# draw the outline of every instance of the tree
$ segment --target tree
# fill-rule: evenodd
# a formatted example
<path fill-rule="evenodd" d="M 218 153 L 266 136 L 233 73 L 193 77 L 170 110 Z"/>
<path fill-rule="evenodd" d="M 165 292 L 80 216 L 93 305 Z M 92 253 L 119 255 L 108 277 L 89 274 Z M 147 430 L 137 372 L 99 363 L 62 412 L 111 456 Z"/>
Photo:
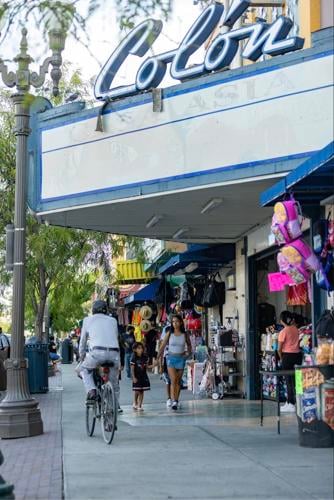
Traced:
<path fill-rule="evenodd" d="M 47 226 L 39 224 L 32 216 L 28 214 L 27 223 L 26 307 L 26 316 L 27 326 L 32 327 L 38 339 L 42 338 L 45 307 L 49 299 L 55 325 L 61 329 L 66 329 L 81 318 L 83 313 L 83 305 L 91 296 L 94 291 L 97 276 L 103 274 L 108 280 L 111 275 L 111 258 L 118 255 L 127 244 L 138 253 L 142 252 L 142 243 L 141 239 L 95 232 Z M 13 218 L 15 179 L 15 139 L 12 131 L 14 120 L 8 93 L 3 93 L 1 96 L 0 127 L 0 278 L 2 283 L 10 283 L 10 274 L 5 271 L 5 240 L 4 236 L 6 224 L 10 223 Z M 84 91 L 84 85 L 81 80 L 79 71 L 69 74 L 67 69 L 67 75 L 61 89 L 61 96 L 64 97 L 68 91 Z"/>
<path fill-rule="evenodd" d="M 74 37 L 81 41 L 83 37 L 87 40 L 83 43 L 88 45 L 89 37 L 86 28 L 88 19 L 99 9 L 111 0 L 90 0 L 85 2 L 86 10 L 82 15 L 79 10 L 83 3 L 79 0 L 0 0 L 0 26 L 1 24 L 1 18 L 5 18 L 7 26 L 5 32 L 5 36 L 11 28 L 11 27 L 21 21 L 27 22 L 31 20 L 39 26 L 43 27 L 45 36 L 48 26 L 48 21 L 51 11 L 65 28 L 71 24 L 70 31 Z M 113 0 L 118 22 L 121 30 L 133 27 L 139 18 L 145 18 L 155 14 L 163 17 L 167 19 L 172 9 L 173 4 L 173 0 Z"/>

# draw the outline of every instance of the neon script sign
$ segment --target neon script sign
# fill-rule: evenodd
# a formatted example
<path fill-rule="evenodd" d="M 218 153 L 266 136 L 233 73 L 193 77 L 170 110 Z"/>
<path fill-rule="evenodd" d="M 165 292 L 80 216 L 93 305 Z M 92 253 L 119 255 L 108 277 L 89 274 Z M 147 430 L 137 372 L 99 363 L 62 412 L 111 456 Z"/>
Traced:
<path fill-rule="evenodd" d="M 293 25 L 291 19 L 280 15 L 271 25 L 261 21 L 235 29 L 231 29 L 251 4 L 249 0 L 235 0 L 224 16 L 222 24 L 231 30 L 217 36 L 209 46 L 202 64 L 187 67 L 189 59 L 208 39 L 224 15 L 224 6 L 220 3 L 214 3 L 206 8 L 192 26 L 177 49 L 149 57 L 142 63 L 137 73 L 135 83 L 130 85 L 111 88 L 115 76 L 125 60 L 131 54 L 143 57 L 161 33 L 163 25 L 161 21 L 149 19 L 141 23 L 129 33 L 110 57 L 98 76 L 94 88 L 95 97 L 102 100 L 118 98 L 158 87 L 165 75 L 169 63 L 171 77 L 180 81 L 222 69 L 230 65 L 237 53 L 240 40 L 248 40 L 240 55 L 244 58 L 255 62 L 263 54 L 274 56 L 301 49 L 304 43 L 304 39 L 297 37 L 287 37 Z"/>

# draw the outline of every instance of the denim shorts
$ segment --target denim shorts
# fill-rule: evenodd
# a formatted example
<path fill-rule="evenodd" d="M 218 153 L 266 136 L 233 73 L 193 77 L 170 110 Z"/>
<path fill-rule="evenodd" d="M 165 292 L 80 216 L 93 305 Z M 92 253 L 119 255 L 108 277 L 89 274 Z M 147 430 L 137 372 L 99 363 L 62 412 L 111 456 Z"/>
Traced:
<path fill-rule="evenodd" d="M 173 368 L 179 370 L 183 370 L 185 366 L 186 362 L 186 358 L 182 356 L 176 356 L 170 355 L 168 354 L 166 360 L 167 358 L 167 367 L 169 368 Z"/>

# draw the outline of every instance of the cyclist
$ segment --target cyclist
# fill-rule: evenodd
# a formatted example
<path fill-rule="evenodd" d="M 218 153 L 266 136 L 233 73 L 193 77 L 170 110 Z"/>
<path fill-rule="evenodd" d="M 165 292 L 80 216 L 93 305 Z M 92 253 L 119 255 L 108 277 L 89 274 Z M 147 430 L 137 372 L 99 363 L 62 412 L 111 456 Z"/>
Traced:
<path fill-rule="evenodd" d="M 84 318 L 81 333 L 79 349 L 80 360 L 82 361 L 81 370 L 81 374 L 87 394 L 87 401 L 96 400 L 97 392 L 93 374 L 95 368 L 104 363 L 111 362 L 115 365 L 110 368 L 109 374 L 109 378 L 115 390 L 117 401 L 119 400 L 119 382 L 120 356 L 120 349 L 118 337 L 118 328 L 116 319 L 107 315 L 108 310 L 106 302 L 98 300 L 93 303 L 92 312 L 93 315 Z M 86 354 L 87 342 L 89 339 L 89 352 Z"/>

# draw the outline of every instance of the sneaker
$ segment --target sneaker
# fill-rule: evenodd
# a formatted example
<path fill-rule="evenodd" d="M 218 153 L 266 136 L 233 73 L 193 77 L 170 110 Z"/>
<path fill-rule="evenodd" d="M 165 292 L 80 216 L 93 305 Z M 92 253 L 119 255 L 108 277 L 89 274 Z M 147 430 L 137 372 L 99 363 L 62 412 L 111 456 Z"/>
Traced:
<path fill-rule="evenodd" d="M 138 407 L 137 410 L 141 412 L 145 410 L 144 409 L 143 407 Z"/>
<path fill-rule="evenodd" d="M 295 405 L 293 404 L 289 404 L 289 409 L 288 411 L 292 413 L 295 413 L 296 409 L 295 411 Z"/>
<path fill-rule="evenodd" d="M 173 401 L 172 406 L 171 405 L 172 410 L 176 411 L 178 408 L 178 403 L 177 401 Z"/>
<path fill-rule="evenodd" d="M 172 400 L 170 399 L 168 399 L 166 403 L 167 408 L 170 408 L 172 405 Z"/>
<path fill-rule="evenodd" d="M 291 404 L 286 402 L 280 409 L 281 412 L 284 413 L 290 413 L 295 412 L 295 406 Z"/>
<path fill-rule="evenodd" d="M 95 401 L 97 398 L 97 393 L 96 389 L 92 389 L 94 390 L 90 390 L 87 395 L 86 401 L 88 402 Z"/>
<path fill-rule="evenodd" d="M 119 414 L 123 413 L 123 409 L 120 407 L 118 407 L 118 413 L 121 413 Z"/>

